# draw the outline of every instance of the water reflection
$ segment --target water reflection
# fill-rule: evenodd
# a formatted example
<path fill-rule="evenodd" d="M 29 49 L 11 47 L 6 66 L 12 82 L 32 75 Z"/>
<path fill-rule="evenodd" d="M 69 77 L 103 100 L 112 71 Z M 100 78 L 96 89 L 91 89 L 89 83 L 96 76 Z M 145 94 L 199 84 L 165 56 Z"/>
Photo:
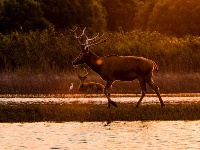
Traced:
<path fill-rule="evenodd" d="M 82 103 L 94 103 L 98 104 L 107 103 L 107 98 L 105 97 L 99 97 L 93 98 L 95 97 L 84 98 L 80 97 L 70 98 L 72 97 L 64 98 L 47 98 L 43 97 L 45 98 L 0 98 L 0 103 L 10 103 L 14 102 L 19 103 L 23 102 L 28 103 L 41 103 L 39 104 L 48 103 L 75 103 L 73 102 Z M 172 103 L 189 102 L 199 102 L 200 97 L 198 96 L 196 97 L 163 97 L 163 101 L 166 103 Z M 112 100 L 116 102 L 124 102 L 129 103 L 137 102 L 139 99 L 139 97 L 112 97 Z M 159 103 L 159 101 L 157 97 L 144 97 L 142 103 Z"/>
<path fill-rule="evenodd" d="M 8 123 L 4 123 L 0 124 L 1 131 L 0 133 L 1 149 L 10 149 L 8 150 L 17 149 L 74 149 L 127 149 L 193 149 L 200 149 L 200 138 L 199 134 L 200 130 L 200 121 L 150 121 L 148 122 L 111 122 L 109 125 L 105 122 L 87 122 L 81 123 L 77 122 L 55 123 L 39 122 L 41 123 L 14 123 L 12 124 Z"/>

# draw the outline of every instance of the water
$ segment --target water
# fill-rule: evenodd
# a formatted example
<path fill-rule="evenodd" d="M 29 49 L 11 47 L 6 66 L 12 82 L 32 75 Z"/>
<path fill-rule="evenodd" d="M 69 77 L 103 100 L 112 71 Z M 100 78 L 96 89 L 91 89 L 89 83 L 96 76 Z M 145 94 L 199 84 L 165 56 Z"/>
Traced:
<path fill-rule="evenodd" d="M 42 97 L 40 98 L 0 98 L 0 103 L 4 103 L 15 102 L 20 103 L 18 102 L 33 103 L 71 103 L 75 102 L 82 103 L 107 103 L 107 98 L 105 97 L 88 97 L 82 98 L 78 97 L 72 98 L 74 97 L 64 98 L 48 98 Z M 196 102 L 200 101 L 200 96 L 196 96 L 198 97 L 164 97 L 162 98 L 165 104 L 166 103 L 171 103 L 190 102 Z M 139 100 L 139 97 L 111 97 L 112 100 L 116 102 L 125 102 L 129 103 L 136 102 Z M 144 97 L 144 100 L 143 98 L 142 103 L 159 103 L 158 97 Z"/>
<path fill-rule="evenodd" d="M 60 149 L 65 150 L 94 149 L 98 150 L 99 149 L 143 149 L 147 150 L 158 149 L 166 150 L 173 149 L 200 149 L 200 121 L 154 121 L 142 122 L 111 122 L 109 125 L 105 122 L 86 122 L 82 123 L 76 122 L 54 123 L 47 122 L 31 123 L 4 123 L 0 124 L 1 131 L 0 134 L 0 143 L 1 149 L 15 150 L 20 149 Z"/>
<path fill-rule="evenodd" d="M 70 122 L 58 123 L 48 122 L 26 123 L 0 123 L 0 149 L 14 150 L 23 149 L 59 149 L 63 150 L 96 149 L 96 150 L 103 149 L 143 149 L 148 150 L 157 149 L 161 150 L 178 149 L 200 149 L 200 120 L 195 121 L 151 121 L 143 122 L 139 121 L 129 122 L 111 122 L 109 125 L 105 122 Z M 68 103 L 75 102 L 86 103 L 90 102 L 95 103 L 107 103 L 106 98 L 0 98 L 0 103 L 16 102 L 37 103 L 46 103 L 50 102 L 55 103 Z M 166 103 L 195 102 L 199 101 L 200 97 L 163 97 L 163 101 Z M 125 97 L 117 98 L 115 97 L 111 99 L 117 102 L 134 102 L 138 101 L 138 97 Z M 158 97 L 145 97 L 142 103 L 159 103 Z"/>

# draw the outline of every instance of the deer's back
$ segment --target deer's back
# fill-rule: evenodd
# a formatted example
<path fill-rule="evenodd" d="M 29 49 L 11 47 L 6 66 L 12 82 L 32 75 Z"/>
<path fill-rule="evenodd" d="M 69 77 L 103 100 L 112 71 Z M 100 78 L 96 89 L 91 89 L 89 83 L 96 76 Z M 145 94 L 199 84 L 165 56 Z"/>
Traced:
<path fill-rule="evenodd" d="M 153 66 L 154 66 L 151 60 L 142 57 L 130 56 L 114 56 L 110 57 L 104 57 L 102 60 L 101 73 L 100 73 L 103 79 L 107 80 L 108 79 L 119 80 L 130 81 L 135 79 L 139 76 L 143 76 L 148 75 L 153 71 Z"/>

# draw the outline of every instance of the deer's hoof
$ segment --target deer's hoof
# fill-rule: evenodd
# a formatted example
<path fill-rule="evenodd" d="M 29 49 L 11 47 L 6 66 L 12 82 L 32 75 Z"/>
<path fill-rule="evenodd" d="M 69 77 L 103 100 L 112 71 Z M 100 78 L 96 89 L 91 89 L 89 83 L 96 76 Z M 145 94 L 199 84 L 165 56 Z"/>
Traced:
<path fill-rule="evenodd" d="M 162 103 L 161 108 L 164 108 L 165 106 L 165 104 L 163 104 Z"/>

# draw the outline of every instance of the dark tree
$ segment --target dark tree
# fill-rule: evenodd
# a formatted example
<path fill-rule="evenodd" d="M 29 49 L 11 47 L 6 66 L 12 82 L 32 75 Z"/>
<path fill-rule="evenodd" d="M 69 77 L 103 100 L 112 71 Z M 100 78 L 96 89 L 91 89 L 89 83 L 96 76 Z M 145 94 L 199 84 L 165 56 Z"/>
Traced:
<path fill-rule="evenodd" d="M 137 13 L 137 1 L 135 0 L 103 0 L 102 3 L 102 4 L 105 8 L 107 12 L 107 19 L 106 17 L 107 22 L 107 26 L 110 31 L 116 31 L 120 27 L 125 31 L 130 31 L 134 29 L 135 27 L 135 20 L 134 22 L 136 11 Z"/>
<path fill-rule="evenodd" d="M 99 1 L 87 0 L 38 0 L 42 5 L 42 9 L 44 13 L 45 18 L 49 20 L 50 22 L 54 24 L 56 29 L 62 29 L 67 27 L 71 27 L 75 25 L 79 26 L 84 27 L 84 26 L 92 28 L 93 30 L 106 29 L 105 11 Z"/>
<path fill-rule="evenodd" d="M 144 30 L 157 31 L 170 35 L 179 36 L 183 36 L 187 34 L 190 34 L 199 36 L 200 34 L 200 20 L 199 22 L 200 14 L 200 1 L 198 0 L 148 0 L 146 1 L 145 1 L 137 14 L 136 19 L 136 27 Z"/>
<path fill-rule="evenodd" d="M 0 32 L 4 32 L 21 31 L 27 32 L 30 30 L 44 29 L 51 25 L 47 21 L 43 16 L 43 13 L 38 2 L 36 2 L 33 0 L 6 0 L 4 1 L 3 1 L 1 9 L 0 20 L 1 24 L 0 25 Z"/>

